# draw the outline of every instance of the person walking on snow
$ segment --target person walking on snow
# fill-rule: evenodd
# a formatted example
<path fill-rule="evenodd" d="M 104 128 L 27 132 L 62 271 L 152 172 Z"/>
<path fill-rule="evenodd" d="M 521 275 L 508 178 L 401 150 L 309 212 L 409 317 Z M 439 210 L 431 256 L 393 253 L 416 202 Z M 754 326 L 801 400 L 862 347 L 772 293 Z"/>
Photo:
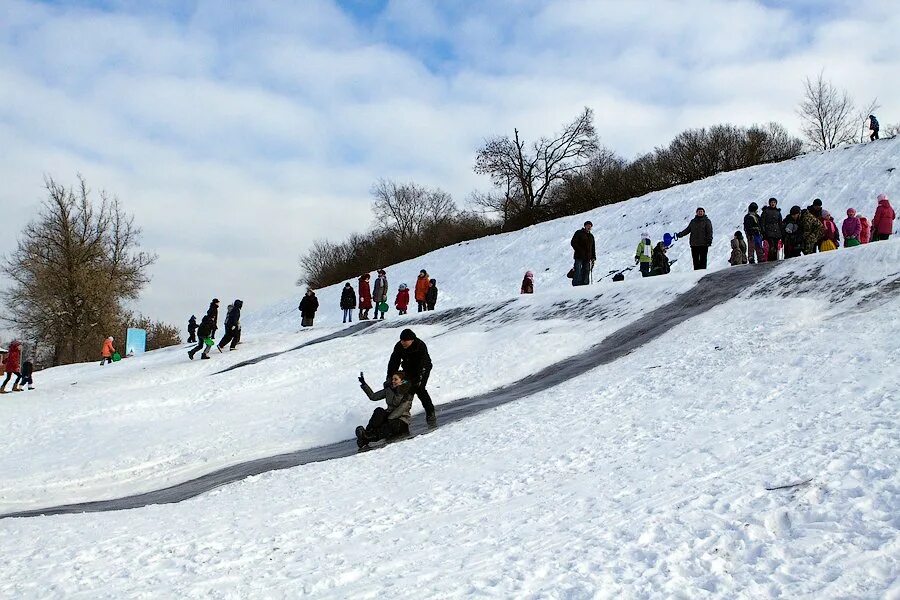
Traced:
<path fill-rule="evenodd" d="M 438 296 L 438 290 L 437 283 L 436 279 L 430 279 L 430 284 L 428 289 L 426 293 L 426 301 L 427 311 L 434 311 Z"/>
<path fill-rule="evenodd" d="M 351 284 L 347 281 L 342 291 L 340 302 L 340 307 L 343 312 L 343 323 L 352 322 L 352 311 L 356 308 L 357 302 L 355 291 L 353 289 Z"/>
<path fill-rule="evenodd" d="M 729 262 L 732 266 L 742 265 L 748 263 L 747 246 L 740 231 L 736 231 L 731 241 L 731 254 Z"/>
<path fill-rule="evenodd" d="M 215 297 L 211 302 L 206 315 L 210 317 L 212 328 L 211 334 L 208 337 L 214 338 L 216 332 L 218 328 L 218 320 L 219 300 Z"/>
<path fill-rule="evenodd" d="M 399 316 L 407 314 L 410 298 L 408 285 L 402 282 L 398 288 L 398 292 L 395 301 L 395 307 L 398 311 Z"/>
<path fill-rule="evenodd" d="M 213 324 L 213 319 L 208 313 L 202 319 L 197 331 L 198 337 L 197 345 L 188 352 L 189 359 L 193 360 L 195 354 L 202 349 L 201 359 L 211 359 L 208 355 L 213 344 L 212 337 L 214 331 Z"/>
<path fill-rule="evenodd" d="M 399 371 L 392 374 L 381 390 L 374 392 L 365 380 L 362 372 L 358 379 L 362 390 L 371 401 L 385 400 L 387 408 L 376 407 L 366 427 L 358 426 L 355 431 L 358 448 L 365 448 L 369 443 L 383 439 L 387 440 L 393 438 L 409 434 L 410 414 L 413 397 L 410 384 L 404 372 Z"/>
<path fill-rule="evenodd" d="M 380 269 L 374 284 L 373 295 L 373 302 L 375 309 L 375 319 L 384 320 L 386 313 L 379 310 L 379 304 L 387 302 L 388 294 L 388 281 L 386 277 L 386 270 Z"/>
<path fill-rule="evenodd" d="M 534 294 L 534 275 L 532 271 L 526 271 L 523 280 L 521 287 L 520 294 Z"/>
<path fill-rule="evenodd" d="M 20 387 L 27 385 L 28 390 L 34 390 L 33 381 L 33 363 L 29 360 L 27 360 L 22 363 L 22 371 L 21 369 L 22 377 Z"/>
<path fill-rule="evenodd" d="M 301 312 L 301 327 L 309 327 L 313 326 L 315 314 L 319 306 L 318 300 L 313 290 L 308 289 L 301 301 L 297 309 Z"/>
<path fill-rule="evenodd" d="M 641 234 L 641 239 L 636 249 L 635 256 L 635 265 L 639 265 L 640 270 L 642 277 L 646 277 L 650 275 L 652 260 L 652 243 L 650 239 L 649 233 L 645 232 Z"/>
<path fill-rule="evenodd" d="M 430 286 L 430 278 L 426 270 L 422 269 L 417 278 L 414 293 L 415 299 L 417 303 L 417 312 L 423 312 L 427 310 L 427 302 L 426 298 L 427 292 Z"/>
<path fill-rule="evenodd" d="M 895 216 L 895 212 L 890 203 L 888 197 L 884 194 L 880 194 L 877 199 L 878 203 L 872 223 L 872 241 L 881 241 L 888 240 L 892 233 Z"/>
<path fill-rule="evenodd" d="M 236 299 L 227 313 L 224 325 L 225 329 L 225 334 L 217 346 L 218 351 L 221 353 L 226 344 L 230 344 L 230 350 L 234 350 L 238 341 L 238 335 L 242 304 L 242 300 Z"/>
<path fill-rule="evenodd" d="M 670 272 L 670 262 L 666 255 L 667 248 L 663 242 L 658 242 L 653 251 L 652 260 L 651 276 L 655 276 L 667 274 Z"/>
<path fill-rule="evenodd" d="M 114 346 L 114 338 L 111 336 L 105 339 L 102 346 L 101 353 L 101 366 L 113 362 L 112 357 L 116 350 Z"/>
<path fill-rule="evenodd" d="M 842 224 L 841 231 L 844 237 L 844 247 L 852 247 L 860 245 L 860 238 L 862 227 L 860 219 L 857 216 L 854 208 L 847 208 L 847 217 Z"/>
<path fill-rule="evenodd" d="M 779 246 L 783 236 L 782 227 L 783 218 L 780 210 L 777 206 L 777 199 L 773 197 L 768 200 L 768 206 L 764 207 L 760 219 L 760 225 L 763 236 L 768 245 L 768 254 L 766 258 L 767 261 L 773 261 L 778 260 Z"/>
<path fill-rule="evenodd" d="M 426 387 L 433 365 L 426 344 L 416 337 L 415 333 L 410 329 L 404 329 L 400 335 L 400 341 L 395 345 L 389 360 L 387 370 L 388 381 L 394 373 L 402 369 L 406 374 L 411 386 L 411 393 L 418 396 L 426 413 L 426 421 L 429 426 L 436 426 L 437 422 L 434 405 Z"/>
<path fill-rule="evenodd" d="M 6 373 L 2 385 L 0 385 L 0 394 L 8 393 L 6 387 L 14 374 L 16 376 L 11 391 L 16 392 L 24 391 L 19 385 L 22 377 L 20 364 L 21 350 L 21 343 L 17 340 L 13 340 L 10 344 L 5 358 L 4 363 Z"/>
<path fill-rule="evenodd" d="M 874 141 L 879 139 L 879 131 L 880 127 L 879 123 L 877 119 L 874 115 L 869 115 L 869 123 L 870 137 L 870 141 Z"/>
<path fill-rule="evenodd" d="M 187 329 L 189 334 L 188 343 L 196 343 L 196 333 L 197 327 L 196 316 L 192 315 L 189 320 Z"/>
<path fill-rule="evenodd" d="M 751 202 L 744 217 L 743 226 L 748 248 L 749 264 L 755 264 L 757 261 L 761 263 L 765 261 L 765 257 L 762 246 L 763 239 L 760 218 L 757 212 L 758 206 L 756 202 Z"/>
<path fill-rule="evenodd" d="M 368 311 L 373 307 L 372 300 L 371 290 L 369 282 L 371 276 L 367 273 L 359 277 L 358 284 L 359 312 L 358 320 L 366 320 L 369 318 Z"/>
<path fill-rule="evenodd" d="M 691 250 L 694 270 L 705 270 L 707 266 L 708 251 L 713 241 L 713 227 L 710 219 L 706 216 L 704 208 L 698 207 L 696 210 L 696 215 L 689 223 L 685 229 L 677 234 L 677 239 L 689 234 L 689 243 Z"/>
<path fill-rule="evenodd" d="M 573 249 L 573 257 L 574 261 L 572 285 L 575 286 L 588 285 L 590 278 L 590 274 L 596 260 L 596 251 L 594 235 L 591 233 L 592 227 L 592 221 L 585 221 L 583 228 L 576 231 L 571 240 L 571 246 Z"/>
<path fill-rule="evenodd" d="M 799 257 L 802 252 L 803 239 L 801 225 L 801 208 L 796 205 L 791 207 L 790 211 L 783 221 L 782 225 L 784 248 L 784 259 Z"/>

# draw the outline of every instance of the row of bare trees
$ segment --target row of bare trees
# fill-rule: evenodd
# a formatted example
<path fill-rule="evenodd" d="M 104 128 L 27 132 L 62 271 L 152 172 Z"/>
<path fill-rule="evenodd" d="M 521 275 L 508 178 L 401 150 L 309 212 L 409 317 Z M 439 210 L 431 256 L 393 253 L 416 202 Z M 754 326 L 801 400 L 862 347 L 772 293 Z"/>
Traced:
<path fill-rule="evenodd" d="M 46 197 L 36 219 L 27 225 L 20 236 L 15 250 L 4 258 L 0 270 L 10 281 L 1 294 L 6 308 L 2 316 L 7 325 L 22 333 L 39 362 L 56 365 L 96 358 L 103 338 L 138 323 L 150 326 L 150 335 L 156 344 L 171 338 L 169 326 L 142 318 L 134 319 L 123 305 L 126 301 L 134 299 L 149 280 L 147 271 L 157 257 L 138 249 L 140 230 L 116 199 L 101 190 L 98 202 L 94 201 L 84 179 L 79 176 L 77 186 L 67 187 L 50 177 L 45 178 Z"/>

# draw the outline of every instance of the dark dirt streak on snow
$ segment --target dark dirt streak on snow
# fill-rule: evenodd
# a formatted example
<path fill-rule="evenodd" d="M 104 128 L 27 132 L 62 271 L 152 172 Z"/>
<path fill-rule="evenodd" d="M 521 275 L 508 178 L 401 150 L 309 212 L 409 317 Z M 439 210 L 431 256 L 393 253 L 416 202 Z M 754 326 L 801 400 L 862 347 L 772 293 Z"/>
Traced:
<path fill-rule="evenodd" d="M 608 336 L 603 341 L 579 354 L 549 366 L 516 382 L 480 395 L 457 400 L 438 407 L 439 423 L 446 425 L 514 401 L 545 391 L 602 365 L 609 364 L 661 336 L 672 328 L 733 298 L 751 287 L 783 261 L 721 270 L 705 276 L 691 289 L 674 297 L 672 301 Z M 4 518 L 124 510 L 156 504 L 174 503 L 189 499 L 224 485 L 266 472 L 357 455 L 356 440 L 345 440 L 327 445 L 257 459 L 229 466 L 191 480 L 161 489 L 114 499 L 77 503 L 0 515 Z M 576 314 L 597 319 L 597 311 L 590 312 L 590 300 L 576 300 L 558 303 L 546 318 Z M 484 310 L 453 309 L 426 315 L 416 322 L 437 323 L 455 317 L 475 318 L 472 313 L 485 314 Z M 331 335 L 314 340 L 289 351 L 360 332 L 373 325 L 375 321 L 360 323 Z M 428 432 L 422 413 L 413 417 L 412 430 Z M 248 361 L 232 367 L 228 370 L 256 362 Z M 252 359 L 258 363 L 269 356 Z"/>

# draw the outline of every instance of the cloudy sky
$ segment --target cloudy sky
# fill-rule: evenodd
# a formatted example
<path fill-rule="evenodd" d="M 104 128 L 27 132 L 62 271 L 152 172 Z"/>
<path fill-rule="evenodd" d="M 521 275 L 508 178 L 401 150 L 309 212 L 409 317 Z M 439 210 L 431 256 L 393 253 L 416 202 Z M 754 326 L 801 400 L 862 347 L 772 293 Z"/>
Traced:
<path fill-rule="evenodd" d="M 115 193 L 144 229 L 143 247 L 160 255 L 137 308 L 146 315 L 180 324 L 192 313 L 202 313 L 211 296 L 244 298 L 247 310 L 299 292 L 297 258 L 316 237 L 339 239 L 370 224 L 369 189 L 379 176 L 446 188 L 461 205 L 471 190 L 488 188 L 488 180 L 472 173 L 475 149 L 484 137 L 518 128 L 530 136 L 551 133 L 585 106 L 593 107 L 602 143 L 629 157 L 649 150 L 681 130 L 725 121 L 743 125 L 776 120 L 798 133 L 795 111 L 803 78 L 821 70 L 861 101 L 880 98 L 882 123 L 899 122 L 900 13 L 894 0 L 617 1 L 458 0 L 126 1 L 39 2 L 0 0 L 0 253 L 10 252 L 22 227 L 35 216 L 45 173 L 69 184 L 82 172 L 92 187 Z"/>

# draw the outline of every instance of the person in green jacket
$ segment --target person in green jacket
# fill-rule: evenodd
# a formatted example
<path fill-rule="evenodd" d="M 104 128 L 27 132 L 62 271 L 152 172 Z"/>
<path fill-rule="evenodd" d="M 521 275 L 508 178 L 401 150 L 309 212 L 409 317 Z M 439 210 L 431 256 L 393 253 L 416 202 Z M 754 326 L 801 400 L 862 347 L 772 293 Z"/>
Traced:
<path fill-rule="evenodd" d="M 635 264 L 640 266 L 642 277 L 650 277 L 652 257 L 652 243 L 649 235 L 646 231 L 641 234 L 641 240 L 637 246 L 635 256 Z"/>

